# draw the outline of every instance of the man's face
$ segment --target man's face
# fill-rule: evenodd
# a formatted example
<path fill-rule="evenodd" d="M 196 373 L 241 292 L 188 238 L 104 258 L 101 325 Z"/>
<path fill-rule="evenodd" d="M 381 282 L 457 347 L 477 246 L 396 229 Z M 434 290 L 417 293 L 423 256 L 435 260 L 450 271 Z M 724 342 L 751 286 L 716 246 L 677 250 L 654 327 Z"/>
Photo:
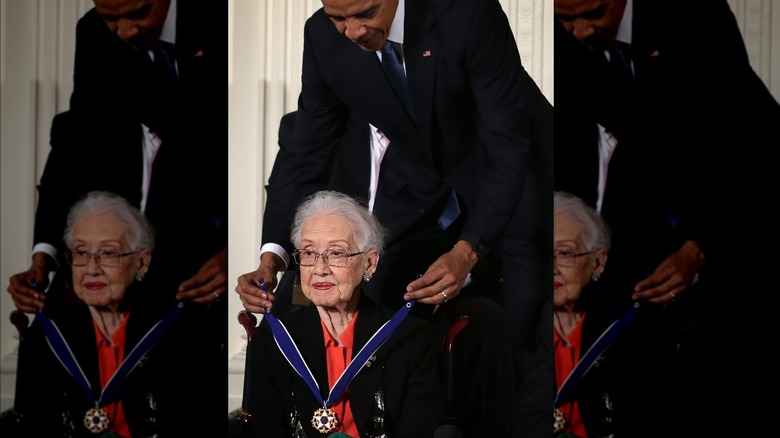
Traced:
<path fill-rule="evenodd" d="M 398 4 L 398 0 L 322 0 L 324 10 L 339 31 L 365 51 L 375 51 L 381 49 L 388 37 Z"/>
<path fill-rule="evenodd" d="M 626 4 L 626 0 L 554 0 L 554 13 L 557 19 L 560 20 L 567 32 L 571 33 L 579 40 L 594 50 L 605 50 L 614 42 Z"/>
<path fill-rule="evenodd" d="M 163 25 L 166 18 L 170 0 L 94 0 L 96 10 L 106 23 L 109 29 L 121 39 L 137 49 L 142 50 L 149 50 L 158 42 Z"/>

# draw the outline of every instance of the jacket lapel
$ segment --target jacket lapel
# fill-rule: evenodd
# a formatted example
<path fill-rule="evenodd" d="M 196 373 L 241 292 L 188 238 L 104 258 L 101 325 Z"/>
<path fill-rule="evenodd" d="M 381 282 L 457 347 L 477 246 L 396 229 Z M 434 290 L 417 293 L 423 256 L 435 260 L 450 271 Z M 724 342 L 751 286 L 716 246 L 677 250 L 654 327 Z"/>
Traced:
<path fill-rule="evenodd" d="M 435 19 L 427 8 L 427 2 L 406 2 L 405 28 L 404 35 L 405 58 L 409 87 L 415 114 L 415 120 L 425 145 L 431 144 L 431 119 L 433 112 L 434 93 L 440 43 L 435 34 Z M 423 148 L 430 159 L 431 157 L 430 146 Z"/>
<path fill-rule="evenodd" d="M 384 322 L 379 308 L 362 296 L 355 330 L 352 358 L 354 359 L 357 354 L 381 326 Z M 374 400 L 374 394 L 380 386 L 383 370 L 379 360 L 368 361 L 372 366 L 364 366 L 352 381 L 349 387 L 350 396 L 351 400 Z M 360 432 L 368 422 L 372 411 L 373 403 L 351 403 L 353 416 Z"/>
<path fill-rule="evenodd" d="M 330 388 L 328 380 L 325 351 L 323 340 L 323 334 L 320 321 L 320 317 L 314 305 L 310 305 L 302 310 L 301 323 L 293 326 L 291 334 L 303 357 L 306 358 L 306 362 L 316 381 L 319 388 L 321 397 L 327 399 Z M 297 390 L 296 397 L 311 397 L 313 400 L 313 395 L 308 395 L 310 390 L 306 386 Z M 299 413 L 304 416 L 313 414 L 313 410 L 311 413 Z M 304 390 L 306 394 L 299 394 Z"/>

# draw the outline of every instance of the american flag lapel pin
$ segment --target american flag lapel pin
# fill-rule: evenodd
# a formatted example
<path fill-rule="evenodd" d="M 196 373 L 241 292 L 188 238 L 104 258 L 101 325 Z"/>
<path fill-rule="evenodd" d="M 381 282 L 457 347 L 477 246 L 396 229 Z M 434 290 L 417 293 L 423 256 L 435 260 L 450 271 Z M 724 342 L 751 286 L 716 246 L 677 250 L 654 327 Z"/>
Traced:
<path fill-rule="evenodd" d="M 197 50 L 194 55 L 194 57 L 202 57 L 203 55 L 203 51 L 201 50 Z"/>
<path fill-rule="evenodd" d="M 657 50 L 655 50 L 651 52 L 650 57 L 659 57 L 660 55 L 659 51 Z"/>
<path fill-rule="evenodd" d="M 431 51 L 429 50 L 425 50 L 423 53 L 423 57 L 430 57 L 431 55 Z"/>

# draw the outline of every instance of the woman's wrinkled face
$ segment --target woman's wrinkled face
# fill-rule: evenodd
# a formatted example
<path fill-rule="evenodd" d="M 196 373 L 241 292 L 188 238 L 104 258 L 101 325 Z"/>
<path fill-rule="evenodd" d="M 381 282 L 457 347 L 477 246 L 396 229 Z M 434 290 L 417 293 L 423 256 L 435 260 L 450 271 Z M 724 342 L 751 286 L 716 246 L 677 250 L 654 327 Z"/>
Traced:
<path fill-rule="evenodd" d="M 351 300 L 360 286 L 363 274 L 374 272 L 378 258 L 377 250 L 369 250 L 361 254 L 347 258 L 345 266 L 337 267 L 328 265 L 321 254 L 318 258 L 314 266 L 301 266 L 301 284 L 304 295 L 318 307 L 342 307 Z M 301 244 L 299 249 L 315 251 L 318 255 L 327 250 L 340 250 L 350 254 L 364 251 L 357 247 L 354 238 L 354 224 L 337 215 L 328 214 L 314 216 L 308 219 L 304 224 L 301 231 Z"/>
<path fill-rule="evenodd" d="M 600 274 L 603 270 L 606 259 L 606 254 L 602 249 L 589 253 L 590 249 L 586 247 L 584 239 L 584 226 L 578 221 L 564 214 L 555 214 L 554 219 L 554 252 L 556 259 L 554 266 L 554 307 L 572 309 L 581 295 L 582 290 L 594 273 Z M 563 264 L 572 264 L 572 266 L 560 266 Z"/>
<path fill-rule="evenodd" d="M 73 243 L 72 250 L 74 254 L 93 254 L 84 266 L 72 266 L 74 290 L 78 298 L 90 306 L 116 309 L 136 275 L 146 273 L 151 254 L 145 250 L 122 256 L 133 251 L 127 240 L 126 225 L 115 217 L 103 214 L 85 216 L 75 224 L 73 231 Z M 115 266 L 103 266 L 114 263 L 109 260 L 113 257 Z M 98 254 L 97 259 L 94 254 Z"/>

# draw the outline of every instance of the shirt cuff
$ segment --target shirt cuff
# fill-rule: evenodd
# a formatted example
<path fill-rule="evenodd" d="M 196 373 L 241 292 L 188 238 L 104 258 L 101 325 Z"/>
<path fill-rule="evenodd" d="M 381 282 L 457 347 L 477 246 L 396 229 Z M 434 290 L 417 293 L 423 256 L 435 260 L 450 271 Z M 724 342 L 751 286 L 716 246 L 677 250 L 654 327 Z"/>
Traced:
<path fill-rule="evenodd" d="M 58 268 L 59 266 L 57 259 L 57 255 L 58 251 L 53 245 L 46 243 L 38 243 L 33 246 L 32 253 L 33 254 L 40 252 L 42 252 L 50 256 L 54 260 Z"/>
<path fill-rule="evenodd" d="M 289 267 L 290 261 L 290 256 L 283 247 L 277 244 L 273 243 L 267 243 L 262 245 L 260 249 L 260 256 L 267 252 L 273 253 L 279 256 L 283 261 L 286 267 L 281 270 L 285 270 Z"/>

